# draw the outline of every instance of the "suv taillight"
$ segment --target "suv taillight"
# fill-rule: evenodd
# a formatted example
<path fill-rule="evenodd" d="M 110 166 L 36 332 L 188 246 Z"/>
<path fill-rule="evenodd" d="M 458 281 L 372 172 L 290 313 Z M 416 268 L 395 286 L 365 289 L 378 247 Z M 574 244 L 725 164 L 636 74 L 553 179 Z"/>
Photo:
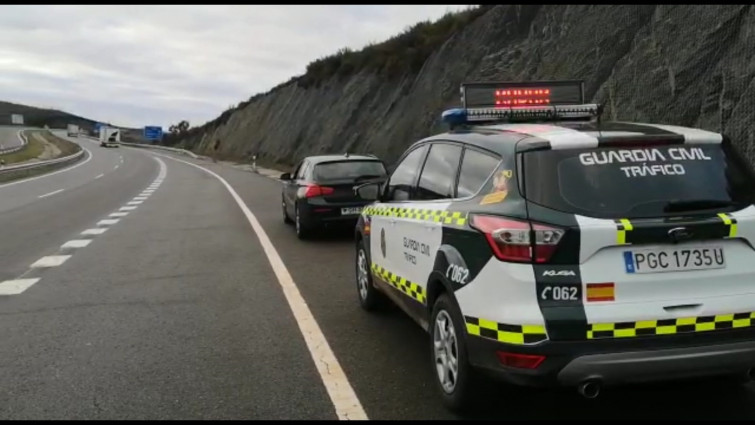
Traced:
<path fill-rule="evenodd" d="M 482 215 L 473 215 L 470 226 L 484 234 L 497 258 L 504 261 L 523 262 L 532 262 L 543 263 L 549 261 L 565 232 L 559 228 L 496 216 Z M 534 234 L 534 241 L 531 240 Z"/>
<path fill-rule="evenodd" d="M 299 197 L 304 198 L 309 198 L 318 196 L 329 195 L 334 193 L 334 188 L 312 184 L 310 184 L 305 187 L 299 190 Z"/>

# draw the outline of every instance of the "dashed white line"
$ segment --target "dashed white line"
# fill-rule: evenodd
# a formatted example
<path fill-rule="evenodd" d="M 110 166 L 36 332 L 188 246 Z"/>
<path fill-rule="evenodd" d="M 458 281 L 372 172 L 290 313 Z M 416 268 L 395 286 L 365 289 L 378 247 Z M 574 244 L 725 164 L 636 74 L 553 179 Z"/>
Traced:
<path fill-rule="evenodd" d="M 271 265 L 306 343 L 313 360 L 333 404 L 339 419 L 344 420 L 368 420 L 367 415 L 321 330 L 284 263 L 259 221 L 228 182 L 219 175 L 208 169 L 190 162 L 159 154 L 153 154 L 186 164 L 199 169 L 211 175 L 221 182 L 236 202 L 256 234 Z"/>
<path fill-rule="evenodd" d="M 114 167 L 114 170 L 118 169 L 120 164 L 116 164 Z"/>
<path fill-rule="evenodd" d="M 121 211 L 131 211 L 136 209 L 138 207 L 134 206 L 125 206 L 120 208 Z"/>
<path fill-rule="evenodd" d="M 129 214 L 128 212 L 114 212 L 109 215 L 109 217 L 123 217 Z"/>
<path fill-rule="evenodd" d="M 77 240 L 72 240 L 65 243 L 60 247 L 62 248 L 81 248 L 85 247 L 90 244 L 92 240 L 90 239 L 81 239 Z"/>
<path fill-rule="evenodd" d="M 59 193 L 65 190 L 66 189 L 61 189 L 41 195 L 38 196 L 38 198 L 43 198 L 54 195 L 55 194 Z"/>
<path fill-rule="evenodd" d="M 143 201 L 149 198 L 147 197 L 149 196 L 138 196 L 132 199 L 135 201 Z"/>
<path fill-rule="evenodd" d="M 41 279 L 39 278 L 28 278 L 26 279 L 21 279 L 7 280 L 0 283 L 0 295 L 15 295 L 19 294 L 23 292 L 36 283 Z"/>
<path fill-rule="evenodd" d="M 104 174 L 100 174 L 96 176 L 95 179 L 98 179 L 104 176 Z"/>
<path fill-rule="evenodd" d="M 97 224 L 98 226 L 102 226 L 113 225 L 119 222 L 120 219 L 102 219 L 104 220 L 100 220 Z"/>
<path fill-rule="evenodd" d="M 143 203 L 145 201 L 131 201 L 126 204 L 128 205 L 138 205 Z"/>
<path fill-rule="evenodd" d="M 71 257 L 71 255 L 53 255 L 47 256 L 41 258 L 34 263 L 29 267 L 34 268 L 54 267 L 62 265 L 67 259 Z"/>
<path fill-rule="evenodd" d="M 87 229 L 80 234 L 85 235 L 99 235 L 103 233 L 109 229 L 107 228 L 94 228 L 90 229 Z"/>

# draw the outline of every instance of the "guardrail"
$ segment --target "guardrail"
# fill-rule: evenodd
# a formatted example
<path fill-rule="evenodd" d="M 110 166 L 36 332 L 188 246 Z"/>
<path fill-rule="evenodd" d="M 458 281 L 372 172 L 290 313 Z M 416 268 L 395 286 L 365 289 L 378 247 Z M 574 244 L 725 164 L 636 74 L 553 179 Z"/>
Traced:
<path fill-rule="evenodd" d="M 0 166 L 0 181 L 3 181 L 14 178 L 21 177 L 25 174 L 38 169 L 50 167 L 55 168 L 77 161 L 85 154 L 85 150 L 81 149 L 73 154 L 64 157 L 48 160 L 32 162 L 6 166 Z"/>
<path fill-rule="evenodd" d="M 199 158 L 199 156 L 190 151 L 184 149 L 174 148 L 163 146 L 146 144 L 121 142 L 121 144 L 127 146 L 140 148 L 155 149 L 175 152 L 190 156 L 195 159 Z"/>
<path fill-rule="evenodd" d="M 27 138 L 23 133 L 24 130 L 19 130 L 17 134 L 20 140 L 22 141 L 22 145 L 10 148 L 0 149 L 0 154 L 9 154 L 20 150 L 27 146 L 28 142 Z"/>

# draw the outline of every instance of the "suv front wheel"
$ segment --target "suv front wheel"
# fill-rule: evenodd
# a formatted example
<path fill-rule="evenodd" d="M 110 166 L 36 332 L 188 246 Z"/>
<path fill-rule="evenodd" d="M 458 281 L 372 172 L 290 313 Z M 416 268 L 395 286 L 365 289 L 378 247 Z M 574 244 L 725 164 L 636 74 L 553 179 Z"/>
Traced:
<path fill-rule="evenodd" d="M 373 286 L 370 263 L 368 259 L 363 240 L 359 240 L 356 257 L 356 280 L 359 299 L 361 307 L 368 311 L 373 311 L 379 308 L 385 301 L 382 294 L 378 289 Z"/>
<path fill-rule="evenodd" d="M 431 353 L 434 370 L 435 382 L 441 396 L 444 405 L 451 410 L 458 412 L 466 411 L 474 400 L 476 379 L 475 371 L 468 362 L 468 357 L 465 342 L 465 331 L 464 324 L 457 306 L 445 292 L 438 297 L 433 307 L 430 332 L 431 336 Z"/>

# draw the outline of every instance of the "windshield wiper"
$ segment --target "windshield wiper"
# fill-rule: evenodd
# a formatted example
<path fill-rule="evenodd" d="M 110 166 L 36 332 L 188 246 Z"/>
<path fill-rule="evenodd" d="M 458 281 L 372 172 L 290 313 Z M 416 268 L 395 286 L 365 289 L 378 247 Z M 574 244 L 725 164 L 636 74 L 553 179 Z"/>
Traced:
<path fill-rule="evenodd" d="M 684 211 L 701 210 L 726 207 L 737 205 L 737 203 L 732 201 L 709 199 L 701 199 L 703 200 L 673 201 L 666 204 L 664 208 L 664 212 L 677 212 Z"/>

